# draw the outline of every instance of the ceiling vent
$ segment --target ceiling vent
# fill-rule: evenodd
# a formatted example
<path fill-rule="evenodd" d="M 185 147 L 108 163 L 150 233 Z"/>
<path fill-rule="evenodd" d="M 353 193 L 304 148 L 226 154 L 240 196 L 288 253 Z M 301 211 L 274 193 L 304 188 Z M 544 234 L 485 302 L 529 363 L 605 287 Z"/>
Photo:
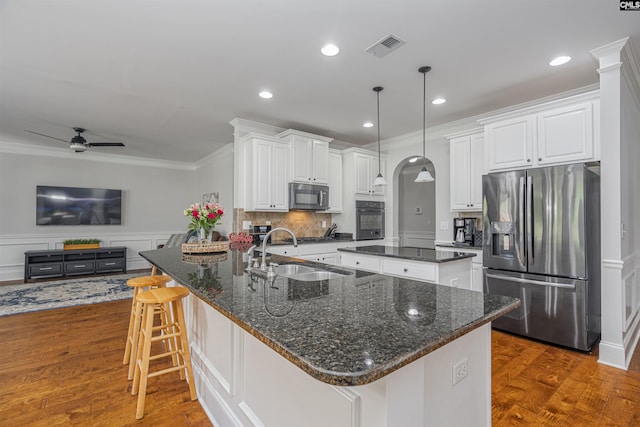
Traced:
<path fill-rule="evenodd" d="M 383 57 L 405 44 L 406 42 L 402 40 L 398 37 L 394 35 L 389 34 L 369 47 L 364 51 L 370 53 L 379 58 Z"/>

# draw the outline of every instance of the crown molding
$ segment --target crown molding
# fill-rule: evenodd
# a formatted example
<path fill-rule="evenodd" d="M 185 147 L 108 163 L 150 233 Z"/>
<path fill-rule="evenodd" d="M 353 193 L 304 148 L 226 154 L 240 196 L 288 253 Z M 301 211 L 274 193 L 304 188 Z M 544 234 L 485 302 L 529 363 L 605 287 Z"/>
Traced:
<path fill-rule="evenodd" d="M 274 136 L 282 132 L 286 131 L 286 129 L 272 125 L 262 123 L 240 118 L 235 118 L 229 122 L 234 128 L 234 136 L 238 139 L 242 138 L 248 133 L 253 133 L 262 134 L 270 136 Z"/>
<path fill-rule="evenodd" d="M 194 169 L 198 169 L 204 166 L 208 163 L 214 158 L 218 156 L 222 156 L 230 154 L 233 155 L 234 153 L 234 143 L 227 143 L 222 147 L 203 158 L 194 163 Z"/>
<path fill-rule="evenodd" d="M 77 160 L 80 158 L 84 161 L 91 161 L 105 163 L 110 163 L 171 169 L 194 171 L 197 167 L 192 163 L 177 162 L 145 158 L 127 156 L 105 153 L 98 154 L 89 152 L 79 153 L 75 153 L 66 148 L 54 148 L 38 146 L 28 144 L 0 141 L 0 153 L 17 154 L 44 157 L 50 157 L 73 160 Z"/>

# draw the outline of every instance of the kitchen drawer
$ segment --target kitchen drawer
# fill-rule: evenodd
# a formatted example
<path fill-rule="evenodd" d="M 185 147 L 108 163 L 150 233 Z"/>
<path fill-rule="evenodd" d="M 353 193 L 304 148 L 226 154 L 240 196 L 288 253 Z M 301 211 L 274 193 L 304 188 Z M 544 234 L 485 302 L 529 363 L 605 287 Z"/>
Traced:
<path fill-rule="evenodd" d="M 265 252 L 270 253 L 277 255 L 292 257 L 297 257 L 300 253 L 300 246 L 296 247 L 292 245 L 272 245 L 267 247 Z M 261 247 L 258 247 L 257 250 L 261 250 Z"/>
<path fill-rule="evenodd" d="M 437 278 L 437 268 L 434 264 L 417 262 L 406 261 L 387 259 L 382 259 L 382 273 L 402 277 L 414 279 L 422 281 L 436 282 Z"/>
<path fill-rule="evenodd" d="M 125 256 L 125 252 L 127 251 L 121 250 L 112 250 L 114 251 L 108 250 L 110 251 L 97 252 L 96 254 L 96 258 L 98 259 L 115 258 L 124 258 Z"/>
<path fill-rule="evenodd" d="M 78 261 L 66 262 L 64 266 L 65 268 L 65 273 L 70 274 L 86 272 L 93 272 L 95 264 L 93 260 L 89 261 L 88 259 L 84 261 Z"/>
<path fill-rule="evenodd" d="M 365 256 L 347 252 L 341 252 L 341 265 L 356 269 L 372 271 L 378 273 L 380 272 L 380 259 L 376 257 Z"/>
<path fill-rule="evenodd" d="M 101 259 L 97 260 L 96 271 L 103 271 L 122 270 L 124 267 L 124 259 L 120 258 L 121 259 Z"/>
<path fill-rule="evenodd" d="M 29 275 L 33 276 L 40 275 L 44 275 L 61 274 L 63 269 L 62 263 L 42 263 L 40 264 L 29 265 Z"/>

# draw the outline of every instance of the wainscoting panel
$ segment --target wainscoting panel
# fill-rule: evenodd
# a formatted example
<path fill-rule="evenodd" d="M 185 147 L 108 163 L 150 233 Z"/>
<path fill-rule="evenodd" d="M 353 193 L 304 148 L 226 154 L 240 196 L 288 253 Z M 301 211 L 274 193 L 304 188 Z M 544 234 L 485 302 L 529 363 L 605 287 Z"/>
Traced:
<path fill-rule="evenodd" d="M 127 246 L 127 269 L 131 270 L 151 268 L 149 263 L 137 254 L 141 251 L 155 249 L 159 243 L 164 243 L 174 231 L 163 232 L 124 234 L 111 233 L 107 235 L 94 234 L 90 235 L 69 235 L 62 237 L 58 235 L 8 235 L 0 236 L 0 281 L 18 280 L 24 278 L 24 252 L 31 250 L 63 250 L 63 240 L 70 239 L 95 238 L 100 239 L 102 247 Z"/>
<path fill-rule="evenodd" d="M 404 231 L 399 233 L 400 241 L 401 246 L 417 247 L 431 249 L 435 249 L 435 241 L 436 233 L 427 233 L 420 231 Z"/>

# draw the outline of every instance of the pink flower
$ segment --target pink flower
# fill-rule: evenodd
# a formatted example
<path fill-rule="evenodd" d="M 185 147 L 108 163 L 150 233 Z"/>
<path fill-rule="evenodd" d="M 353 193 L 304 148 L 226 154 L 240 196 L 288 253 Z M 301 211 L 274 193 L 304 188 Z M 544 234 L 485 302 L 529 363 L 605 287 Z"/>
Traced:
<path fill-rule="evenodd" d="M 197 210 L 193 210 L 192 212 L 192 216 L 195 218 L 199 218 L 199 211 Z"/>
<path fill-rule="evenodd" d="M 221 209 L 218 209 L 217 213 L 220 217 L 221 216 L 224 214 L 224 211 Z"/>

